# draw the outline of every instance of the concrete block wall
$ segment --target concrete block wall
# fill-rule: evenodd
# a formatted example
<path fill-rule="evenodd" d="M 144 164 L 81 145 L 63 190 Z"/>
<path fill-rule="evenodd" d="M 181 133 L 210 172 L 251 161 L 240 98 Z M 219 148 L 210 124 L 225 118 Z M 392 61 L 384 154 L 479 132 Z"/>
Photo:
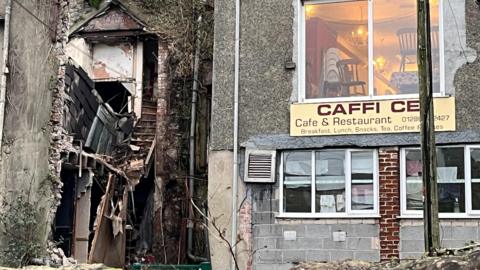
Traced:
<path fill-rule="evenodd" d="M 480 220 L 442 220 L 440 223 L 440 232 L 441 246 L 447 248 L 453 248 L 465 246 L 465 244 L 471 241 L 480 242 Z M 400 224 L 400 259 L 418 258 L 424 254 L 424 232 L 423 221 L 419 219 L 414 219 L 410 220 L 402 220 Z"/>
<path fill-rule="evenodd" d="M 379 219 L 285 219 L 277 218 L 278 212 L 278 189 L 271 185 L 253 185 L 252 190 L 252 217 L 253 239 L 253 269 L 289 269 L 293 263 L 304 261 L 323 261 L 353 259 L 376 261 L 380 261 Z M 346 241 L 333 241 L 333 232 L 346 232 Z M 288 239 L 287 235 L 294 235 L 294 239 Z"/>

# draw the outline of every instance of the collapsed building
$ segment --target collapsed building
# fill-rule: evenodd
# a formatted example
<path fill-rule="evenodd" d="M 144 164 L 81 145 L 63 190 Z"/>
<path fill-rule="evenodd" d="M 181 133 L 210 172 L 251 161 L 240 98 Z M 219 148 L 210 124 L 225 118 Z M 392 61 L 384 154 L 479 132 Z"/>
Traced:
<path fill-rule="evenodd" d="M 180 263 L 206 260 L 203 253 L 196 257 L 193 252 L 196 235 L 205 240 L 201 221 L 196 221 L 189 205 L 193 191 L 188 193 L 187 180 L 193 178 L 184 172 L 182 148 L 186 137 L 181 127 L 189 127 L 189 122 L 179 117 L 181 102 L 190 99 L 191 89 L 186 96 L 175 92 L 175 79 L 170 73 L 170 41 L 160 35 L 122 1 L 106 1 L 96 9 L 88 5 L 86 1 L 61 1 L 49 2 L 29 1 L 26 5 L 8 1 L 7 6 L 13 13 L 10 31 L 14 41 L 10 50 L 17 53 L 21 51 L 14 43 L 21 37 L 22 45 L 26 46 L 27 37 L 22 35 L 31 32 L 42 33 L 39 38 L 45 46 L 37 48 L 53 62 L 41 67 L 47 71 L 35 71 L 41 65 L 40 61 L 28 62 L 28 58 L 35 59 L 42 55 L 23 48 L 29 53 L 17 67 L 12 65 L 17 55 L 11 54 L 7 65 L 10 69 L 7 97 L 20 100 L 19 92 L 10 94 L 16 88 L 21 89 L 22 77 L 30 87 L 32 96 L 23 97 L 29 111 L 16 110 L 14 102 L 7 102 L 4 146 L 2 153 L 2 181 L 7 187 L 13 182 L 7 178 L 13 174 L 22 185 L 5 189 L 5 194 L 27 188 L 25 177 L 32 177 L 29 189 L 39 194 L 34 197 L 46 211 L 41 241 L 45 242 L 49 236 L 60 245 L 66 255 L 75 258 L 78 262 L 101 263 L 115 267 L 121 267 L 134 262 Z M 42 126 L 38 125 L 27 127 L 40 138 L 32 146 L 32 136 L 22 135 L 23 141 L 18 140 L 23 125 L 15 119 L 35 118 L 35 114 L 43 119 Z M 27 78 L 49 71 L 49 76 L 42 74 L 42 85 Z M 15 68 L 28 67 L 28 74 L 17 75 Z M 38 89 L 49 89 L 47 97 L 38 98 Z M 194 146 L 205 147 L 205 143 L 193 137 Z M 48 198 L 36 191 L 44 190 L 49 194 Z M 199 129 L 209 125 L 205 123 L 193 129 Z M 19 17 L 26 22 L 23 29 Z M 44 179 L 52 183 L 44 187 Z M 38 21 L 32 23 L 33 14 Z M 1 199 L 8 200 L 9 196 L 5 195 Z M 46 106 L 41 111 L 37 106 Z"/>

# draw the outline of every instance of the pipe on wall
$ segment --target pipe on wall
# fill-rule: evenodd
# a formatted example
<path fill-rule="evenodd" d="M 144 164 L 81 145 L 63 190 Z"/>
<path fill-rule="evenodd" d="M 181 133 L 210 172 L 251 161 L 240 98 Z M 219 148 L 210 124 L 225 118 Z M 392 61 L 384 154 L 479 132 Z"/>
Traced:
<path fill-rule="evenodd" d="M 4 29 L 3 52 L 3 60 L 1 64 L 1 69 L 2 71 L 0 81 L 0 160 L 1 158 L 3 140 L 4 126 L 5 112 L 5 108 L 7 85 L 7 77 L 9 73 L 8 66 L 9 49 L 10 29 L 10 22 L 12 2 L 11 0 L 7 0 L 6 4 L 5 13 Z"/>
<path fill-rule="evenodd" d="M 238 179 L 238 122 L 239 100 L 239 70 L 240 36 L 240 0 L 235 0 L 235 55 L 234 78 L 234 92 L 233 133 L 233 162 L 232 185 L 232 209 L 231 240 L 232 254 L 230 266 L 231 270 L 237 269 L 236 260 L 233 256 L 236 256 L 237 227 L 237 223 Z"/>
<path fill-rule="evenodd" d="M 196 45 L 194 57 L 194 65 L 193 69 L 194 73 L 193 78 L 192 94 L 191 109 L 190 136 L 189 137 L 189 179 L 188 183 L 189 195 L 192 200 L 194 195 L 194 187 L 195 165 L 195 148 L 196 124 L 197 120 L 196 114 L 198 99 L 198 79 L 200 56 L 200 50 L 201 46 L 200 41 L 200 33 L 198 29 L 197 29 L 196 36 Z M 203 262 L 208 261 L 208 258 L 200 257 L 193 254 L 193 226 L 190 224 L 187 229 L 187 255 L 189 259 L 195 262 Z M 189 214 L 189 219 L 191 222 L 194 218 L 192 207 L 190 207 Z M 200 24 L 202 21 L 202 16 L 200 15 L 197 20 L 197 28 Z"/>

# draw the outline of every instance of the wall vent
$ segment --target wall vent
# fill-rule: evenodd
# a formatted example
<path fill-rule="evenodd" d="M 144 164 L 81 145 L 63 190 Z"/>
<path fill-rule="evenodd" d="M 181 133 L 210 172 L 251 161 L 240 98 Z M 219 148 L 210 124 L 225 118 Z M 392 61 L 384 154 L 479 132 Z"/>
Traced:
<path fill-rule="evenodd" d="M 250 150 L 246 149 L 245 159 L 246 163 L 245 168 L 245 182 L 264 183 L 275 183 L 275 171 L 276 151 L 256 150 Z"/>

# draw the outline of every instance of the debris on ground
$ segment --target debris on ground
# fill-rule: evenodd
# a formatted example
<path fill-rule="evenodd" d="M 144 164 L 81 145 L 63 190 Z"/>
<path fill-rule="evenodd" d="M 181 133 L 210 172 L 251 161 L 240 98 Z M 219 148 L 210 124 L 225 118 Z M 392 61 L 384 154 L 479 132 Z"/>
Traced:
<path fill-rule="evenodd" d="M 452 249 L 443 249 L 438 252 L 443 255 L 435 257 L 424 257 L 414 260 L 393 261 L 377 263 L 355 260 L 347 260 L 339 262 L 303 262 L 296 265 L 290 270 L 380 270 L 384 269 L 391 270 L 457 270 L 480 269 L 480 243 L 475 243 L 462 248 Z"/>

